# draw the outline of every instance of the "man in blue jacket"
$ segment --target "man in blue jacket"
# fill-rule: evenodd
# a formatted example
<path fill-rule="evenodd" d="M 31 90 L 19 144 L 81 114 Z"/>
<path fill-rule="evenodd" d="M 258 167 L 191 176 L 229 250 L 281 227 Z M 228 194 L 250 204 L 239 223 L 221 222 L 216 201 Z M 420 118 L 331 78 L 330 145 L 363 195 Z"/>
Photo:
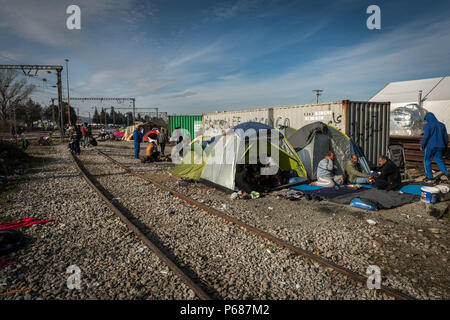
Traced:
<path fill-rule="evenodd" d="M 143 128 L 137 127 L 133 132 L 134 150 L 136 159 L 139 159 L 140 145 L 141 142 L 144 135 L 143 132 Z"/>
<path fill-rule="evenodd" d="M 425 148 L 424 162 L 426 178 L 424 181 L 427 182 L 433 182 L 433 177 L 431 165 L 433 158 L 440 169 L 447 177 L 450 181 L 450 176 L 446 168 L 443 158 L 443 153 L 446 149 L 448 144 L 448 134 L 445 125 L 437 120 L 434 114 L 429 111 L 425 116 L 426 123 L 424 129 L 424 135 L 420 147 L 422 152 Z"/>

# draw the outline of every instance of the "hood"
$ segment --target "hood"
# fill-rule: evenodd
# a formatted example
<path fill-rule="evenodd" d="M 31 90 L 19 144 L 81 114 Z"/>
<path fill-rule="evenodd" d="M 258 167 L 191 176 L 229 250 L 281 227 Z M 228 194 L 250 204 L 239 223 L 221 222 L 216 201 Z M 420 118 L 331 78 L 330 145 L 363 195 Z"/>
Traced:
<path fill-rule="evenodd" d="M 437 123 L 438 121 L 434 114 L 430 112 L 428 112 L 425 116 L 424 120 L 425 119 L 428 123 Z"/>

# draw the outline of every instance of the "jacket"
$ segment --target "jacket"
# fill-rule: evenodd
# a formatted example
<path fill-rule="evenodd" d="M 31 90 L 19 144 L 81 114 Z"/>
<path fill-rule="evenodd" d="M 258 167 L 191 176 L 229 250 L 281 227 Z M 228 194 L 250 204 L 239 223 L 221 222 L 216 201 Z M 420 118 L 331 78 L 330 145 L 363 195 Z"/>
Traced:
<path fill-rule="evenodd" d="M 141 143 L 142 142 L 143 134 L 143 133 L 137 130 L 134 130 L 133 135 L 133 140 L 135 144 Z"/>
<path fill-rule="evenodd" d="M 385 189 L 387 190 L 391 190 L 396 189 L 401 186 L 401 176 L 399 168 L 398 168 L 392 160 L 388 159 L 386 163 L 378 169 L 382 173 L 375 179 L 379 180 L 378 179 L 387 181 L 388 185 L 389 186 Z"/>
<path fill-rule="evenodd" d="M 156 152 L 156 147 L 154 143 L 152 142 L 151 141 L 146 149 L 146 156 L 150 156 L 151 155 L 155 152 Z"/>
<path fill-rule="evenodd" d="M 78 127 L 80 126 L 76 126 L 75 130 L 76 136 L 78 140 L 81 140 L 82 136 L 82 133 L 80 128 Z"/>
<path fill-rule="evenodd" d="M 332 177 L 336 168 L 334 165 L 332 160 L 328 160 L 325 158 L 318 163 L 317 173 L 316 174 L 317 178 L 322 177 Z"/>
<path fill-rule="evenodd" d="M 165 133 L 160 132 L 157 137 L 157 140 L 159 144 L 163 143 L 167 143 L 168 139 L 167 134 Z"/>
<path fill-rule="evenodd" d="M 443 123 L 437 120 L 433 113 L 429 112 L 425 115 L 426 122 L 424 129 L 424 135 L 421 144 L 421 148 L 446 148 L 448 144 L 448 136 L 447 132 L 446 127 Z"/>
<path fill-rule="evenodd" d="M 87 134 L 87 130 L 84 126 L 81 130 L 82 136 L 86 136 Z"/>
<path fill-rule="evenodd" d="M 345 171 L 347 175 L 347 178 L 348 182 L 353 183 L 355 183 L 357 177 L 368 178 L 369 178 L 369 175 L 361 170 L 359 165 L 358 163 L 354 163 L 350 160 L 346 163 L 345 167 Z"/>

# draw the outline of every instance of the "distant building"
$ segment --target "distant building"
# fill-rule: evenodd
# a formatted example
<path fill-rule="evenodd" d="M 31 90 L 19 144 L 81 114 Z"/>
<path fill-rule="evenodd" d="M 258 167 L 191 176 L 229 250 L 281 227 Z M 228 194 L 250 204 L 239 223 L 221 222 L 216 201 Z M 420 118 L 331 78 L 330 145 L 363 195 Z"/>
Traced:
<path fill-rule="evenodd" d="M 448 132 L 450 129 L 450 79 L 449 75 L 444 77 L 406 81 L 392 82 L 387 85 L 371 98 L 369 101 L 387 101 L 391 102 L 391 112 L 400 107 L 404 107 L 409 104 L 415 104 L 435 114 L 439 121 L 442 121 L 446 125 Z"/>

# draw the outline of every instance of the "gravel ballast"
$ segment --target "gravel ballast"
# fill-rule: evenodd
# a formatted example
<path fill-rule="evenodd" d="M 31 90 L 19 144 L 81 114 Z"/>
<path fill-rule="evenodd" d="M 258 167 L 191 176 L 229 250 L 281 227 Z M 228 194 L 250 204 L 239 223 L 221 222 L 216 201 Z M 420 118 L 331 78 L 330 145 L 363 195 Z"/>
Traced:
<path fill-rule="evenodd" d="M 0 213 L 2 217 L 7 215 L 14 220 L 29 217 L 36 217 L 40 219 L 56 219 L 56 221 L 18 229 L 28 238 L 26 247 L 3 257 L 19 263 L 0 269 L 0 289 L 2 293 L 30 289 L 21 293 L 0 295 L 0 299 L 182 299 L 193 298 L 193 292 L 188 288 L 132 233 L 127 230 L 121 222 L 90 188 L 80 175 L 68 153 L 65 146 L 46 147 L 47 152 L 38 155 L 46 160 L 46 166 L 35 170 L 27 176 L 26 184 L 19 186 L 19 191 L 10 193 L 6 198 L 7 206 L 2 206 Z M 68 289 L 67 280 L 71 274 L 65 272 L 71 264 L 80 267 L 80 289 Z"/>
<path fill-rule="evenodd" d="M 421 299 L 448 299 L 450 295 L 450 281 L 448 263 L 449 253 L 449 225 L 446 219 L 438 220 L 426 214 L 424 203 L 418 202 L 393 209 L 371 212 L 342 205 L 333 204 L 325 201 L 317 202 L 304 200 L 292 201 L 281 199 L 286 190 L 269 194 L 262 198 L 253 200 L 231 200 L 229 194 L 197 182 L 181 180 L 167 173 L 174 164 L 164 162 L 143 164 L 132 157 L 133 152 L 131 144 L 116 142 L 102 145 L 102 149 L 111 157 L 134 170 L 189 196 L 251 225 L 262 229 L 297 246 L 310 251 L 344 266 L 360 274 L 365 274 L 368 265 L 377 265 L 381 268 L 382 284 Z M 376 225 L 369 225 L 368 219 L 376 221 Z"/>
<path fill-rule="evenodd" d="M 26 247 L 6 257 L 19 262 L 0 270 L 0 292 L 31 288 L 23 293 L 3 295 L 0 299 L 193 299 L 195 294 L 131 233 L 80 176 L 64 145 L 31 149 L 33 154 L 45 160 L 42 167 L 29 173 L 17 190 L 1 197 L 9 205 L 1 207 L 0 214 L 16 219 L 34 217 L 58 221 L 20 229 L 28 238 Z M 312 252 L 363 275 L 371 264 L 381 268 L 382 284 L 420 299 L 446 299 L 450 296 L 448 270 L 448 225 L 446 220 L 437 220 L 427 215 L 421 202 L 394 209 L 370 212 L 325 202 L 281 200 L 284 191 L 276 192 L 254 200 L 231 200 L 228 194 L 197 182 L 181 180 L 167 173 L 174 164 L 163 162 L 143 164 L 133 157 L 132 144 L 123 142 L 101 142 L 97 148 L 128 167 L 186 195 L 301 248 Z M 308 260 L 190 205 L 117 167 L 90 148 L 83 149 L 80 159 L 89 171 L 148 237 L 173 258 L 179 266 L 201 283 L 204 289 L 215 299 L 391 299 L 386 296 L 333 271 Z M 81 270 L 81 289 L 68 290 L 66 268 L 76 264 Z M 367 219 L 376 220 L 376 225 L 367 224 Z"/>

